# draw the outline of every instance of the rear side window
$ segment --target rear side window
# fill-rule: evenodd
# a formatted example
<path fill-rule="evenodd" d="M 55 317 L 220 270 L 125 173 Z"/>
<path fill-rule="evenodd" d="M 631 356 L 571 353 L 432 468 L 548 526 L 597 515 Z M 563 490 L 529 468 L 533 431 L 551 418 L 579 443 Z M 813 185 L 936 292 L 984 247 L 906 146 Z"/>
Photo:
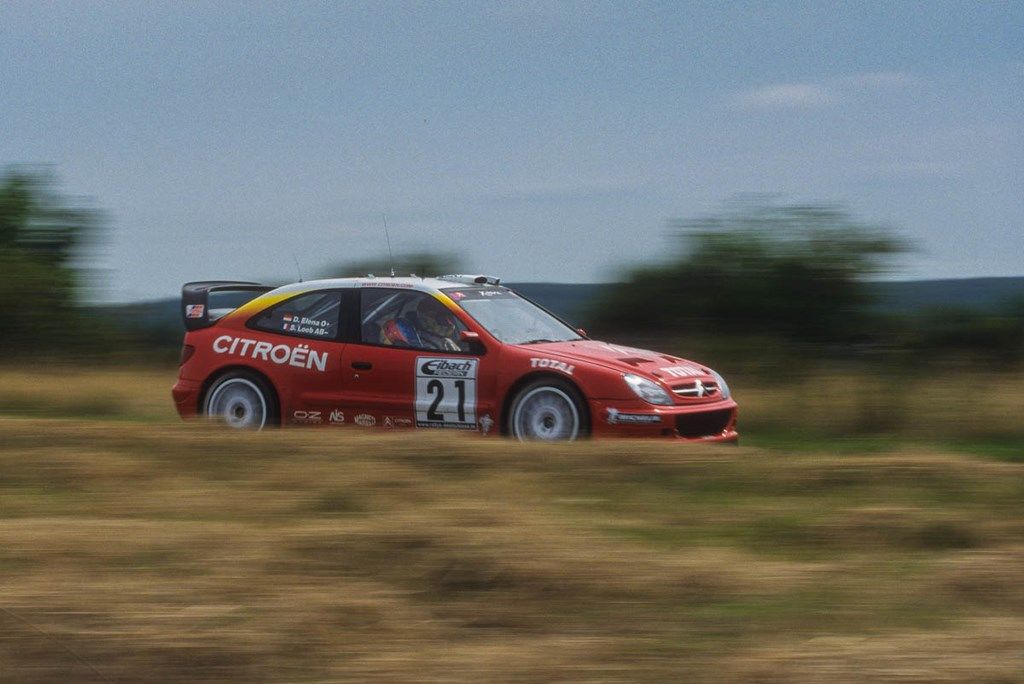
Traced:
<path fill-rule="evenodd" d="M 275 306 L 260 314 L 252 325 L 258 329 L 280 334 L 317 339 L 337 339 L 341 322 L 340 318 L 342 293 L 338 291 L 321 291 L 298 296 Z"/>
<path fill-rule="evenodd" d="M 208 294 L 207 307 L 210 321 L 216 320 L 240 307 L 260 295 L 263 291 L 241 290 L 220 291 L 214 290 Z"/>

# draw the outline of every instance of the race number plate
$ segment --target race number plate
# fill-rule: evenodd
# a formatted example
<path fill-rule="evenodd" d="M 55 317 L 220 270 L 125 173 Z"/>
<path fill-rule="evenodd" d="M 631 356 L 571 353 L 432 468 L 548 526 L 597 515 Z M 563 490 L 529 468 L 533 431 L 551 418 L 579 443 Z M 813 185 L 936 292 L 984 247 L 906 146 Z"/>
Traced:
<path fill-rule="evenodd" d="M 478 359 L 451 357 L 418 357 L 416 361 L 416 391 L 415 406 L 417 427 L 434 427 L 468 429 L 476 429 L 476 395 Z"/>

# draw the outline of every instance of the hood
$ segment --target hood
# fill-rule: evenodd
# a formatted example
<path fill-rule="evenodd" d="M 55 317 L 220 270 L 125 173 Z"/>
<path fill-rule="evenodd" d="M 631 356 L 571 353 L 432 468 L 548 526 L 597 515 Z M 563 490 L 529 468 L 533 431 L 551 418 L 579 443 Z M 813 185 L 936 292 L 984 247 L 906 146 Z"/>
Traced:
<path fill-rule="evenodd" d="M 709 368 L 695 362 L 671 355 L 593 340 L 578 340 L 562 342 L 542 343 L 523 347 L 541 353 L 556 356 L 570 362 L 587 362 L 624 373 L 632 373 L 657 379 L 671 385 L 676 381 L 688 379 L 710 377 L 711 373 Z"/>

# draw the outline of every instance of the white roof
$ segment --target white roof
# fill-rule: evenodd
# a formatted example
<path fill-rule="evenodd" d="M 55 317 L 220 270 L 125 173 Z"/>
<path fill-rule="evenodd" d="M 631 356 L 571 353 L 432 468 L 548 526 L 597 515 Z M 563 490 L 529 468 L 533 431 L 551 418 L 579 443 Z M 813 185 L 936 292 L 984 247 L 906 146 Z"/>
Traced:
<path fill-rule="evenodd" d="M 437 278 L 374 276 L 364 276 L 362 277 L 327 279 L 306 281 L 282 286 L 273 291 L 274 293 L 303 292 L 324 289 L 363 287 L 391 287 L 399 289 L 411 289 L 420 291 L 431 292 L 444 288 L 481 286 L 477 284 Z"/>

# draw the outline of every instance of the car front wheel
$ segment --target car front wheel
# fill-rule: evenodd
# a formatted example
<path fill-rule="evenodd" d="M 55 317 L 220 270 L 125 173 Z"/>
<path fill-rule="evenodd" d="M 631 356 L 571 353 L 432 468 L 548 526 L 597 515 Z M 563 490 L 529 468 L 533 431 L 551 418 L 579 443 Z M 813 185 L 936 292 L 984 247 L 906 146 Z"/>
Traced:
<path fill-rule="evenodd" d="M 529 384 L 518 393 L 511 407 L 509 426 L 511 435 L 522 441 L 572 441 L 586 435 L 589 426 L 586 409 L 577 389 L 569 383 L 556 379 L 542 379 Z"/>
<path fill-rule="evenodd" d="M 277 409 L 273 393 L 262 378 L 254 374 L 240 371 L 228 373 L 216 380 L 207 393 L 204 401 L 203 412 L 209 419 L 218 421 L 237 429 L 260 430 L 277 421 Z"/>

